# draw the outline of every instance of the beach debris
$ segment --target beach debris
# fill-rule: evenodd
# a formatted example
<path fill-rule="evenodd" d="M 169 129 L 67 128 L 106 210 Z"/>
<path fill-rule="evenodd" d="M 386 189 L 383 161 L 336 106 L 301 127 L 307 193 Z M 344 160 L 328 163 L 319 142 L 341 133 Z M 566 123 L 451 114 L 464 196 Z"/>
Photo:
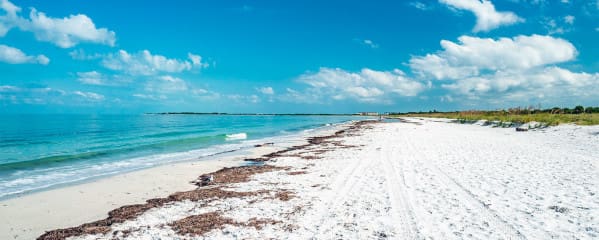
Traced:
<path fill-rule="evenodd" d="M 265 162 L 270 160 L 268 158 L 260 157 L 258 158 L 248 158 L 244 159 L 244 161 L 253 162 Z"/>
<path fill-rule="evenodd" d="M 203 174 L 205 175 L 201 175 L 194 183 L 196 185 L 202 187 L 202 186 L 206 186 L 210 184 L 214 181 L 214 175 L 210 174 Z"/>
<path fill-rule="evenodd" d="M 518 127 L 516 129 L 517 132 L 524 132 L 528 131 L 528 128 Z"/>
<path fill-rule="evenodd" d="M 222 190 L 228 184 L 246 182 L 250 180 L 252 175 L 274 171 L 284 170 L 288 171 L 290 167 L 279 167 L 265 164 L 257 166 L 245 166 L 226 168 L 199 177 L 195 184 L 200 187 L 193 190 L 173 193 L 167 197 L 150 199 L 143 204 L 126 205 L 109 212 L 107 218 L 73 227 L 48 231 L 36 239 L 49 239 L 54 240 L 85 235 L 107 234 L 113 231 L 112 226 L 136 218 L 151 209 L 158 208 L 170 203 L 188 200 L 196 202 L 202 201 L 202 206 L 221 199 L 251 197 L 256 196 L 263 199 L 278 199 L 282 201 L 288 201 L 296 196 L 290 190 L 279 190 L 273 195 L 273 190 L 261 190 L 245 192 Z M 218 211 L 192 216 L 173 222 L 171 226 L 177 232 L 183 234 L 202 234 L 214 229 L 222 229 L 222 226 L 229 224 L 239 226 L 250 226 L 258 229 L 268 224 L 282 223 L 277 220 L 252 218 L 247 222 L 237 222 L 231 219 L 223 217 Z M 295 156 L 300 154 L 289 154 L 294 151 L 307 150 L 314 145 L 330 145 L 343 148 L 352 146 L 345 146 L 339 141 L 332 141 L 331 139 L 343 136 L 351 136 L 358 135 L 357 130 L 373 128 L 370 124 L 377 123 L 373 121 L 358 121 L 347 128 L 336 132 L 332 135 L 309 138 L 307 144 L 290 147 L 286 149 L 265 155 L 258 159 L 254 159 L 250 161 L 270 161 L 274 158 L 288 156 Z M 112 233 L 122 234 L 133 229 L 127 230 L 117 230 Z M 215 185 L 217 186 L 202 188 L 206 185 Z M 268 146 L 273 144 L 267 143 L 260 146 Z"/>
<path fill-rule="evenodd" d="M 71 237 L 92 234 L 104 234 L 110 232 L 112 225 L 136 218 L 150 209 L 163 206 L 168 203 L 187 200 L 196 202 L 201 200 L 207 203 L 221 199 L 232 198 L 236 198 L 265 195 L 271 192 L 267 190 L 261 190 L 249 192 L 240 192 L 223 190 L 220 186 L 215 188 L 200 188 L 189 191 L 175 193 L 165 198 L 158 198 L 147 200 L 145 204 L 137 204 L 124 206 L 113 210 L 108 213 L 109 217 L 104 219 L 74 227 L 48 231 L 36 239 L 41 240 L 61 240 Z"/>
<path fill-rule="evenodd" d="M 280 200 L 283 201 L 288 201 L 296 196 L 291 192 L 286 190 L 282 191 L 280 191 L 275 194 L 275 198 Z"/>
<path fill-rule="evenodd" d="M 213 173 L 214 177 L 213 182 L 221 184 L 246 182 L 249 181 L 251 176 L 255 174 L 258 174 L 273 171 L 281 170 L 285 170 L 285 167 L 278 167 L 270 165 L 262 165 L 258 166 L 245 166 L 224 168 Z"/>
<path fill-rule="evenodd" d="M 239 222 L 227 217 L 223 217 L 220 212 L 209 212 L 207 213 L 190 216 L 174 222 L 170 226 L 179 234 L 200 236 L 216 229 L 223 229 L 227 225 L 247 227 L 253 227 L 258 230 L 262 229 L 266 225 L 274 225 L 282 222 L 267 218 L 257 218 L 255 217 L 251 218 L 246 222 Z"/>
<path fill-rule="evenodd" d="M 561 207 L 553 205 L 554 206 L 550 206 L 549 209 L 554 210 L 556 212 L 561 213 L 565 213 L 569 211 L 567 208 L 563 207 Z"/>
<path fill-rule="evenodd" d="M 269 143 L 257 144 L 253 146 L 256 147 L 263 147 L 270 146 L 274 146 L 274 143 L 270 142 Z"/>
<path fill-rule="evenodd" d="M 242 224 L 242 226 L 250 227 L 254 227 L 255 229 L 260 230 L 266 225 L 273 225 L 278 224 L 283 222 L 267 218 L 260 218 L 252 217 L 254 218 L 250 218 L 247 223 Z"/>
<path fill-rule="evenodd" d="M 217 229 L 223 229 L 225 225 L 231 225 L 236 224 L 234 220 L 230 218 L 224 217 L 218 212 L 209 212 L 207 213 L 190 216 L 174 222 L 170 225 L 178 234 L 187 235 L 187 234 L 194 235 L 202 235 L 212 230 Z"/>

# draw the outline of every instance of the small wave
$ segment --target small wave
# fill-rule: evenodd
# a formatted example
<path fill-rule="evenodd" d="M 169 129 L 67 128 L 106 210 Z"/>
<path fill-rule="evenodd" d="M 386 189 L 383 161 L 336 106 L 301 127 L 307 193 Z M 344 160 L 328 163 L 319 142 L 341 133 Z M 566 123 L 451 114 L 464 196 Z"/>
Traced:
<path fill-rule="evenodd" d="M 247 134 L 245 133 L 238 133 L 234 134 L 227 134 L 225 140 L 227 141 L 240 140 L 247 139 Z"/>

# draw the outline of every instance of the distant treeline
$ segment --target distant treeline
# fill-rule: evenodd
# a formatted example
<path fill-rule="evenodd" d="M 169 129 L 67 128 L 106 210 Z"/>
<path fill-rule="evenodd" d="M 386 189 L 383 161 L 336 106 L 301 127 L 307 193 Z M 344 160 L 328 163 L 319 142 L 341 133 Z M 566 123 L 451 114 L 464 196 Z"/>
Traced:
<path fill-rule="evenodd" d="M 359 114 L 313 114 L 301 113 L 279 114 L 247 113 L 229 113 L 211 112 L 207 113 L 203 112 L 163 112 L 159 113 L 147 113 L 145 114 L 166 115 L 223 115 L 246 116 L 356 116 Z"/>
<path fill-rule="evenodd" d="M 572 114 L 595 113 L 599 113 L 599 107 L 586 107 L 579 105 L 572 108 L 564 108 L 556 107 L 544 109 L 539 108 L 531 107 L 524 108 L 520 107 L 505 109 L 495 110 L 489 110 L 485 111 L 481 110 L 454 111 L 439 111 L 435 110 L 415 112 L 389 112 L 388 115 L 399 115 L 422 114 L 445 113 L 499 113 L 520 115 L 523 114 L 536 114 L 540 113 L 561 114 Z"/>

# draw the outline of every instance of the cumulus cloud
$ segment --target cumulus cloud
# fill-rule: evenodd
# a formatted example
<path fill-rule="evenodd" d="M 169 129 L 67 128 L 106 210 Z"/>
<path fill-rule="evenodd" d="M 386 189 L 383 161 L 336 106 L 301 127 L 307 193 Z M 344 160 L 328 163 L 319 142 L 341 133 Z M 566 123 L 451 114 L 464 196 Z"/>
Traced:
<path fill-rule="evenodd" d="M 534 99 L 538 101 L 551 101 L 561 97 L 583 97 L 599 90 L 599 74 L 595 73 L 575 72 L 555 65 L 574 60 L 577 54 L 576 48 L 569 42 L 563 39 L 546 36 L 532 35 L 496 39 L 461 36 L 458 43 L 443 40 L 441 44 L 443 50 L 436 53 L 413 57 L 410 61 L 411 69 L 421 78 L 443 80 L 441 87 L 448 90 L 453 94 L 465 96 L 469 99 L 485 99 L 499 103 L 506 100 L 518 102 Z"/>
<path fill-rule="evenodd" d="M 100 72 L 96 71 L 90 71 L 88 72 L 76 72 L 77 80 L 81 83 L 87 85 L 110 86 L 122 86 L 129 83 L 133 80 L 130 76 L 126 76 L 114 74 L 104 74 Z"/>
<path fill-rule="evenodd" d="M 104 28 L 97 28 L 91 19 L 87 16 L 82 14 L 72 15 L 62 18 L 53 18 L 47 16 L 42 12 L 32 9 L 30 13 L 30 21 L 26 24 L 21 26 L 22 29 L 28 31 L 33 32 L 37 40 L 51 42 L 60 47 L 65 48 L 70 48 L 82 42 L 87 42 L 114 46 L 116 40 L 115 33 Z"/>
<path fill-rule="evenodd" d="M 73 94 L 81 97 L 89 101 L 103 101 L 105 97 L 103 95 L 92 92 L 86 92 L 78 91 L 74 91 Z"/>
<path fill-rule="evenodd" d="M 332 99 L 337 100 L 352 99 L 360 102 L 383 103 L 388 103 L 391 96 L 402 96 L 406 97 L 415 96 L 425 88 L 425 85 L 408 77 L 400 70 L 396 69 L 392 71 L 377 71 L 365 68 L 358 72 L 351 72 L 336 68 L 321 68 L 317 73 L 307 73 L 299 77 L 297 80 L 310 86 L 307 92 L 316 96 L 327 96 Z M 289 94 L 298 95 L 297 91 L 288 89 Z"/>
<path fill-rule="evenodd" d="M 69 57 L 70 55 L 72 59 L 79 60 L 90 60 L 99 59 L 103 57 L 101 54 L 97 53 L 93 54 L 89 54 L 87 53 L 82 49 L 77 49 L 70 52 L 69 53 Z"/>
<path fill-rule="evenodd" d="M 380 46 L 372 41 L 373 40 L 366 39 L 364 41 L 363 39 L 363 44 L 371 48 L 377 48 Z"/>
<path fill-rule="evenodd" d="M 62 48 L 69 48 L 83 42 L 102 44 L 114 46 L 116 40 L 115 33 L 105 28 L 97 28 L 91 18 L 83 14 L 71 15 L 67 17 L 60 18 L 48 17 L 45 13 L 40 12 L 33 8 L 30 10 L 29 19 L 19 15 L 21 9 L 7 0 L 0 0 L 0 8 L 6 13 L 0 16 L 0 36 L 4 36 L 11 28 L 17 27 L 23 31 L 32 32 L 37 40 L 41 41 L 50 42 Z"/>
<path fill-rule="evenodd" d="M 479 96 L 488 93 L 511 93 L 520 91 L 533 93 L 537 90 L 542 90 L 559 89 L 565 92 L 569 92 L 573 95 L 578 95 L 589 90 L 580 87 L 589 86 L 599 83 L 599 74 L 579 73 L 572 72 L 569 70 L 553 66 L 551 67 L 530 69 L 525 71 L 500 72 L 461 79 L 453 83 L 447 84 L 443 84 L 442 87 L 452 90 L 457 93 L 473 97 Z"/>
<path fill-rule="evenodd" d="M 102 65 L 108 69 L 125 72 L 132 75 L 154 75 L 162 72 L 167 73 L 176 73 L 191 70 L 195 68 L 200 68 L 207 67 L 207 64 L 201 62 L 201 56 L 189 53 L 188 56 L 189 60 L 171 59 L 161 55 L 153 55 L 150 51 L 146 50 L 131 54 L 124 50 L 119 50 L 117 53 L 105 55 L 102 61 Z"/>
<path fill-rule="evenodd" d="M 500 26 L 511 25 L 524 21 L 524 20 L 512 12 L 498 12 L 492 2 L 488 0 L 438 0 L 442 3 L 454 8 L 464 10 L 471 11 L 475 15 L 477 20 L 473 32 L 488 31 L 500 27 Z"/>
<path fill-rule="evenodd" d="M 0 86 L 0 103 L 6 101 L 12 104 L 29 104 L 40 105 L 53 103 L 54 104 L 62 104 L 65 96 L 72 95 L 65 91 L 58 89 L 48 87 L 44 86 L 40 86 L 20 87 L 8 85 L 3 85 L 5 86 Z"/>
<path fill-rule="evenodd" d="M 254 103 L 252 104 L 258 103 L 261 101 L 260 97 L 259 97 L 256 95 L 246 95 L 234 94 L 226 95 L 226 97 L 230 100 L 232 100 L 238 103 Z"/>
<path fill-rule="evenodd" d="M 564 27 L 558 25 L 558 24 L 555 19 L 548 18 L 544 18 L 541 22 L 542 26 L 546 29 L 548 34 L 551 35 L 558 34 L 562 34 L 566 32 L 566 28 L 565 30 Z"/>
<path fill-rule="evenodd" d="M 31 56 L 26 54 L 19 49 L 5 45 L 0 44 L 0 62 L 3 62 L 13 64 L 35 63 L 39 64 L 46 65 L 51 61 L 44 55 Z"/>
<path fill-rule="evenodd" d="M 137 98 L 151 100 L 163 100 L 168 99 L 168 97 L 164 95 L 145 94 L 144 94 L 138 93 L 137 94 L 133 94 L 132 96 Z"/>
<path fill-rule="evenodd" d="M 183 79 L 167 75 L 163 76 L 151 80 L 145 85 L 145 90 L 150 92 L 169 93 L 174 93 L 186 91 L 190 89 L 188 85 Z"/>
<path fill-rule="evenodd" d="M 410 2 L 409 5 L 420 10 L 426 11 L 432 9 L 432 7 L 422 2 L 418 1 L 413 1 L 415 2 Z"/>
<path fill-rule="evenodd" d="M 577 54 L 576 48 L 569 42 L 563 39 L 549 36 L 532 35 L 530 36 L 519 36 L 512 38 L 501 38 L 497 39 L 462 36 L 459 38 L 457 43 L 445 40 L 441 40 L 441 46 L 443 50 L 437 53 L 413 57 L 409 63 L 413 71 L 421 76 L 430 77 L 437 79 L 455 79 L 468 77 L 477 75 L 486 70 L 494 71 L 516 69 L 527 69 L 539 66 L 564 62 L 569 61 L 575 58 Z M 551 48 L 551 52 L 546 50 Z"/>
<path fill-rule="evenodd" d="M 263 94 L 269 95 L 273 95 L 275 93 L 272 87 L 263 87 L 256 89 Z"/>
<path fill-rule="evenodd" d="M 575 17 L 571 15 L 568 15 L 564 17 L 564 22 L 566 22 L 566 23 L 571 25 L 574 24 L 575 18 Z"/>
<path fill-rule="evenodd" d="M 77 90 L 75 91 L 67 91 L 40 85 L 29 84 L 25 86 L 16 86 L 6 85 L 0 86 L 0 104 L 7 102 L 11 104 L 43 105 L 53 104 L 54 105 L 61 105 L 65 104 L 86 106 L 86 105 L 102 103 L 105 99 L 105 96 L 101 94 L 93 92 Z"/>
<path fill-rule="evenodd" d="M 0 0 L 0 37 L 1 37 L 5 36 L 8 31 L 15 26 L 15 25 L 20 19 L 17 15 L 21 10 L 21 8 L 13 4 L 7 0 Z"/>
<path fill-rule="evenodd" d="M 104 76 L 100 73 L 96 71 L 92 71 L 88 72 L 78 72 L 76 73 L 78 77 L 78 81 L 84 84 L 91 85 L 105 85 L 107 84 Z"/>

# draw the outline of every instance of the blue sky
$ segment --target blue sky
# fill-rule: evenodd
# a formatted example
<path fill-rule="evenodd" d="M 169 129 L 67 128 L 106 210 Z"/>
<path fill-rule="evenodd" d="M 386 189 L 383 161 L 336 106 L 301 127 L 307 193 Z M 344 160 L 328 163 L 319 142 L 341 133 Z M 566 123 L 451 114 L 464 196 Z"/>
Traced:
<path fill-rule="evenodd" d="M 0 113 L 134 113 L 167 111 L 292 113 L 319 112 L 396 111 L 490 109 L 535 105 L 543 107 L 599 104 L 599 0 L 515 0 L 361 1 L 178 1 L 171 3 L 160 1 L 84 1 L 0 0 Z"/>

